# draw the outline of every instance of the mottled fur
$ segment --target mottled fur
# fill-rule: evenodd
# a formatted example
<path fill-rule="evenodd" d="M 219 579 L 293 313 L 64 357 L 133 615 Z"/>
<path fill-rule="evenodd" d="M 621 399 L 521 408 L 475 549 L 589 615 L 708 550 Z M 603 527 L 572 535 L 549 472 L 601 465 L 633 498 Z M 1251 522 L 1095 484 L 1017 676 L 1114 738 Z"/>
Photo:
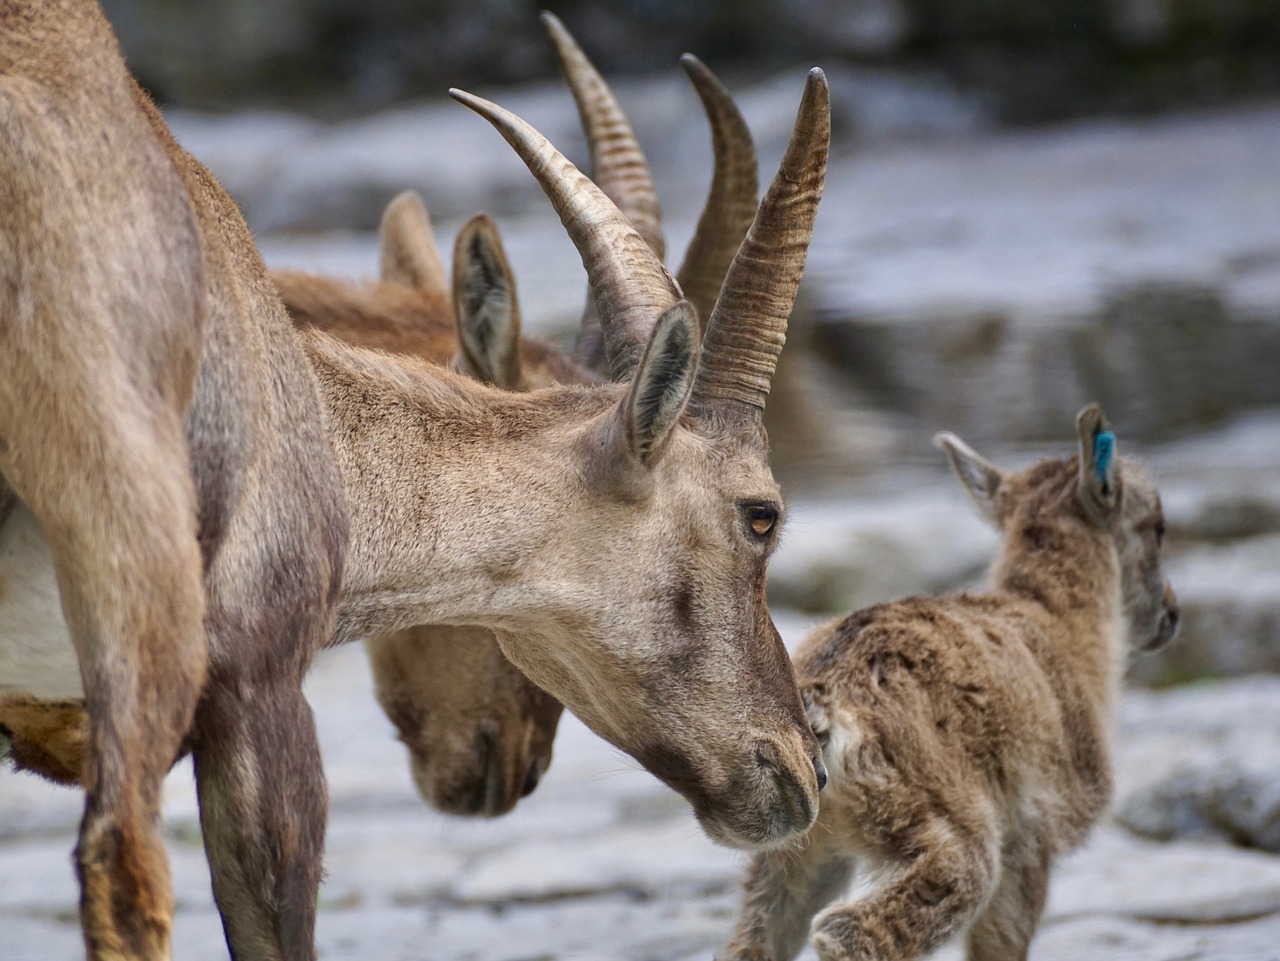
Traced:
<path fill-rule="evenodd" d="M 823 960 L 905 961 L 922 957 L 956 934 L 966 933 L 969 961 L 1024 960 L 1044 903 L 1053 860 L 1079 843 L 1107 806 L 1112 790 L 1109 725 L 1127 652 L 1159 646 L 1172 638 L 1177 622 L 1176 603 L 1160 572 L 1161 511 L 1155 488 L 1134 463 L 1113 463 L 1104 494 L 1092 460 L 1093 436 L 1103 425 L 1095 406 L 1081 414 L 1081 455 L 1040 462 L 1018 473 L 1001 473 L 954 438 L 941 436 L 966 487 L 1003 532 L 988 591 L 900 600 L 859 611 L 812 631 L 796 654 L 797 673 L 831 775 L 816 825 L 799 843 L 756 857 L 750 869 L 743 911 L 726 957 L 783 961 L 797 954 L 810 932 Z M 866 897 L 819 911 L 844 892 L 858 864 L 871 871 L 875 882 Z"/>

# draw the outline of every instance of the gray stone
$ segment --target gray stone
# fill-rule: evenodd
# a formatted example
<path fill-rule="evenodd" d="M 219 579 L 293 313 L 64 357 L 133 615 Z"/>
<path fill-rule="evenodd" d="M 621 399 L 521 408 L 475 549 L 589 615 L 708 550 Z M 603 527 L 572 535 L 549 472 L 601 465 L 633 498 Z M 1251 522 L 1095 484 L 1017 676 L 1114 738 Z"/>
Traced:
<path fill-rule="evenodd" d="M 1280 860 L 1263 854 L 1215 845 L 1165 845 L 1135 840 L 1112 828 L 1097 829 L 1087 848 L 1063 862 L 1053 877 L 1046 917 L 1054 919 L 1082 916 L 1118 916 L 1150 921 L 1206 924 L 1236 922 L 1280 912 Z"/>
<path fill-rule="evenodd" d="M 1187 839 L 1247 846 L 1275 851 L 1280 840 L 1280 700 L 1280 678 L 1256 677 L 1159 692 L 1132 692 L 1122 710 L 1116 813 L 1118 822 L 1137 833 L 1163 840 Z"/>

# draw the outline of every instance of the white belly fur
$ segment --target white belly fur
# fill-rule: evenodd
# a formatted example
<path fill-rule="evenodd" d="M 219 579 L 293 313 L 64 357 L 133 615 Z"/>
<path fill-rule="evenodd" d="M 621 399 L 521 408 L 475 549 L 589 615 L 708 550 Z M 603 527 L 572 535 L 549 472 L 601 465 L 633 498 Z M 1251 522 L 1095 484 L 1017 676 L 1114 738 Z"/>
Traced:
<path fill-rule="evenodd" d="M 22 694 L 41 700 L 55 700 L 83 698 L 83 689 L 77 656 L 64 619 L 52 558 L 42 531 L 34 515 L 19 502 L 0 527 L 0 696 Z"/>

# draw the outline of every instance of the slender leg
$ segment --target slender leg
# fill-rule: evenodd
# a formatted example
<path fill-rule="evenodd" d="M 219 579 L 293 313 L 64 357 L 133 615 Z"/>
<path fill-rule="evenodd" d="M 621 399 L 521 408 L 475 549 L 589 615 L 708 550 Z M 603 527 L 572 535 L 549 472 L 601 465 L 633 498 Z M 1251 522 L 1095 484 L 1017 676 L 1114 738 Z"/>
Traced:
<path fill-rule="evenodd" d="M 791 961 L 804 946 L 813 916 L 846 889 L 853 875 L 854 860 L 829 849 L 822 841 L 823 825 L 819 822 L 797 845 L 761 853 L 753 859 L 745 885 L 744 903 L 733 938 L 718 957 L 743 961 Z"/>
<path fill-rule="evenodd" d="M 70 436 L 83 444 L 72 459 L 26 435 L 21 423 L 6 424 L 8 444 L 23 454 L 20 465 L 5 465 L 14 488 L 40 521 L 55 562 L 63 608 L 78 657 L 89 723 L 83 778 L 87 801 L 75 857 L 81 889 L 81 915 L 88 953 L 96 961 L 169 958 L 172 905 L 167 860 L 157 827 L 162 779 L 179 753 L 204 681 L 206 662 L 200 556 L 196 541 L 194 500 L 179 426 L 171 422 L 167 440 L 148 435 L 156 419 L 128 417 L 128 405 L 117 399 L 98 422 L 90 415 L 61 423 L 63 441 Z"/>
<path fill-rule="evenodd" d="M 1001 880 L 990 902 L 976 920 L 967 937 L 967 961 L 1026 961 L 1030 943 L 1045 905 L 1051 862 L 1050 850 L 1033 836 L 1028 836 L 1026 842 L 1008 850 L 1004 854 Z"/>
<path fill-rule="evenodd" d="M 936 822 L 921 829 L 905 850 L 920 852 L 890 875 L 871 895 L 851 905 L 838 905 L 823 913 L 815 923 L 814 944 L 821 961 L 912 961 L 930 952 L 959 931 L 986 900 L 995 882 L 995 864 L 989 848 L 981 839 L 964 839 L 946 826 Z"/>
<path fill-rule="evenodd" d="M 242 688 L 236 694 L 222 685 L 210 685 L 215 694 L 200 705 L 194 750 L 202 825 L 215 894 L 231 954 L 238 961 L 308 961 L 315 957 L 313 939 L 316 899 L 321 877 L 327 798 L 313 717 L 296 680 Z"/>

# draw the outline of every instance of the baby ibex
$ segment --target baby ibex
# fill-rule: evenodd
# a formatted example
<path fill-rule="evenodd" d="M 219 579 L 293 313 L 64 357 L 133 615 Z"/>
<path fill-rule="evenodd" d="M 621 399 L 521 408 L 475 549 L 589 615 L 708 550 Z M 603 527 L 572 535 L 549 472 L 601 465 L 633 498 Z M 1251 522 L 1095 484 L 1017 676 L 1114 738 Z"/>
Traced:
<path fill-rule="evenodd" d="M 1161 574 L 1160 551 L 1164 528 L 1159 495 L 1138 465 L 1116 456 L 1113 435 L 1095 404 L 1078 416 L 1079 453 L 1068 459 L 1046 459 L 1014 474 L 1001 471 L 948 433 L 938 436 L 966 490 L 1003 536 L 987 592 L 911 598 L 864 609 L 814 630 L 800 647 L 795 661 L 810 719 L 822 743 L 830 778 L 815 826 L 801 840 L 757 856 L 749 871 L 743 910 L 725 958 L 787 961 L 801 949 L 815 914 L 848 887 L 856 864 L 870 869 L 876 885 L 862 900 L 825 909 L 813 924 L 813 942 L 822 961 L 905 961 L 926 955 L 952 936 L 966 930 L 969 961 L 1024 960 L 1043 907 L 1053 859 L 1079 844 L 1111 798 L 1110 719 L 1127 653 L 1157 649 L 1172 640 L 1179 622 L 1175 596 Z"/>
<path fill-rule="evenodd" d="M 237 208 L 204 168 L 176 145 L 158 112 L 129 75 L 101 10 L 89 0 L 15 0 L 0 7 L 0 185 L 5 196 L 0 263 L 0 501 L 30 534 L 11 564 L 28 576 L 31 591 L 0 594 L 0 697 L 82 702 L 90 715 L 85 808 L 77 854 L 85 942 L 93 959 L 168 957 L 173 903 L 158 822 L 162 777 L 184 748 L 192 752 L 215 897 L 234 958 L 311 959 L 327 799 L 303 675 L 320 647 L 425 623 L 486 625 L 518 669 L 689 800 L 704 830 L 722 842 L 752 849 L 780 844 L 812 825 L 824 770 L 789 661 L 765 606 L 765 571 L 782 522 L 781 497 L 767 464 L 761 416 L 801 275 L 824 179 L 830 127 L 826 78 L 811 71 L 787 152 L 732 265 L 701 338 L 697 312 L 622 213 L 535 130 L 489 102 L 454 92 L 501 130 L 542 184 L 584 260 L 615 384 L 513 394 L 413 361 L 292 328 Z"/>

